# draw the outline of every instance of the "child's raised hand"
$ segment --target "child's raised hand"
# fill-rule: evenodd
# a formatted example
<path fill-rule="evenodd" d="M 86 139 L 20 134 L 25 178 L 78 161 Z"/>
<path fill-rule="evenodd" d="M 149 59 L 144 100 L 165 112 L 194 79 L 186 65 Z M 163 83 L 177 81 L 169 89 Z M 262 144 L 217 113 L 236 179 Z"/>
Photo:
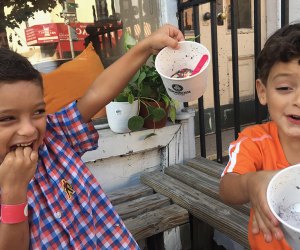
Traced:
<path fill-rule="evenodd" d="M 3 161 L 0 166 L 0 181 L 1 193 L 6 192 L 18 192 L 18 190 L 22 190 L 27 192 L 27 188 L 28 184 L 33 177 L 36 169 L 37 164 L 38 156 L 37 152 L 32 150 L 32 148 L 28 147 L 22 148 L 24 147 L 19 147 L 15 149 L 17 150 L 10 151 L 5 157 Z"/>
<path fill-rule="evenodd" d="M 167 46 L 175 49 L 176 48 L 178 47 L 178 42 L 184 40 L 184 37 L 182 33 L 179 29 L 172 25 L 168 24 L 166 24 L 159 29 L 155 32 L 151 34 L 148 38 L 144 39 L 149 43 L 149 47 L 150 47 L 152 51 L 152 54 L 156 54 L 163 48 Z"/>
<path fill-rule="evenodd" d="M 281 240 L 284 236 L 282 231 L 279 226 L 279 222 L 276 218 L 272 213 L 267 203 L 267 198 L 266 196 L 268 184 L 276 172 L 277 171 L 260 171 L 252 174 L 248 181 L 248 189 L 249 199 L 254 212 L 254 215 L 252 225 L 252 233 L 255 234 L 259 233 L 260 231 L 264 234 L 265 242 L 271 242 L 274 236 L 277 240 Z"/>

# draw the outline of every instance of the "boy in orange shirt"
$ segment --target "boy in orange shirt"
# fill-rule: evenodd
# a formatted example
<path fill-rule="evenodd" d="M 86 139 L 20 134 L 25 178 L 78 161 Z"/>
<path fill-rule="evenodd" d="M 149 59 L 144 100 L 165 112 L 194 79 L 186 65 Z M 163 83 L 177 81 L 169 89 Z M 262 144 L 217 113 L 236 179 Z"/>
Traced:
<path fill-rule="evenodd" d="M 248 230 L 248 236 L 251 249 L 260 250 L 292 250 L 285 240 L 278 221 L 272 213 L 267 203 L 266 194 L 268 184 L 273 176 L 282 169 L 300 162 L 300 47 L 300 24 L 292 24 L 284 27 L 275 32 L 267 41 L 257 60 L 257 66 L 259 70 L 259 77 L 256 81 L 256 88 L 260 103 L 268 106 L 271 121 L 264 124 L 251 126 L 243 130 L 239 135 L 238 139 L 230 144 L 229 151 L 230 159 L 222 175 L 220 186 L 220 196 L 227 204 L 242 204 L 250 202 L 251 206 L 250 218 Z"/>

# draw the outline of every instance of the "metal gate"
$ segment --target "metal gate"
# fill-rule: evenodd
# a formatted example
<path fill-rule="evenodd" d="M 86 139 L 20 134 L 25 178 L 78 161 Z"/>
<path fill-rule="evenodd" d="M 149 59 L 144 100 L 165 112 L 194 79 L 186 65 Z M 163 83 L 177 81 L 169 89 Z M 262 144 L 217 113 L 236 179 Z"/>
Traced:
<path fill-rule="evenodd" d="M 222 126 L 220 96 L 219 66 L 218 35 L 218 27 L 222 22 L 224 18 L 224 13 L 218 11 L 220 1 L 216 0 L 209 1 L 199 0 L 178 0 L 178 17 L 180 29 L 185 33 L 187 27 L 193 31 L 196 42 L 201 42 L 201 35 L 200 18 L 210 22 L 212 75 L 213 89 L 214 128 L 216 148 L 216 160 L 221 163 L 224 161 L 222 142 L 222 134 L 224 130 Z M 238 8 L 238 4 L 242 2 L 237 0 L 226 1 L 231 4 L 228 18 L 230 18 L 231 42 L 231 52 L 232 64 L 232 94 L 233 98 L 232 103 L 233 108 L 232 125 L 236 139 L 243 123 L 241 121 L 241 112 L 240 108 L 242 103 L 240 97 L 239 55 L 238 36 L 238 17 L 239 12 Z M 261 6 L 262 2 L 258 0 L 252 1 L 253 12 L 254 48 L 254 65 L 261 49 Z M 200 143 L 200 153 L 202 157 L 207 157 L 206 132 L 207 122 L 205 118 L 205 113 L 203 97 L 197 100 L 198 112 Z M 256 92 L 253 101 L 253 108 L 254 112 L 253 123 L 260 123 L 267 118 L 267 110 L 259 104 Z M 288 1 L 281 1 L 281 26 L 288 24 L 288 12 L 289 6 Z M 210 11 L 205 13 L 200 16 L 199 9 L 203 4 L 209 4 Z M 187 9 L 192 16 L 192 22 L 188 24 Z M 257 70 L 255 66 L 255 80 L 257 77 Z M 187 102 L 185 106 L 189 105 Z"/>

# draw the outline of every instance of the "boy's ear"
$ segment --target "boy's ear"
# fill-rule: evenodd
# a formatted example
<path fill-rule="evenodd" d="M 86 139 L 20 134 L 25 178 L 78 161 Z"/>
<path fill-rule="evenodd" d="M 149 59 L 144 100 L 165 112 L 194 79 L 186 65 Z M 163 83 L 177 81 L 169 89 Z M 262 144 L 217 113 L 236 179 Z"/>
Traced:
<path fill-rule="evenodd" d="M 266 87 L 260 79 L 257 79 L 256 82 L 256 89 L 259 100 L 261 104 L 262 105 L 266 105 L 267 103 L 266 91 Z"/>

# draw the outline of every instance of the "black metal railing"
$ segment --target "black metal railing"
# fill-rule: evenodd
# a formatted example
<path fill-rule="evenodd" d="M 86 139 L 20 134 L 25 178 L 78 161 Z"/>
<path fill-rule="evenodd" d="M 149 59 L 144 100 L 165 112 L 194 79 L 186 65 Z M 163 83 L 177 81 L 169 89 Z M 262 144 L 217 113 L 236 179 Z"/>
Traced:
<path fill-rule="evenodd" d="M 200 34 L 199 15 L 199 6 L 203 4 L 210 4 L 210 16 L 209 16 L 211 28 L 211 45 L 212 49 L 211 54 L 211 58 L 213 77 L 214 118 L 215 125 L 214 130 L 216 141 L 216 160 L 221 163 L 223 162 L 222 133 L 223 129 L 221 121 L 221 112 L 219 82 L 218 41 L 217 27 L 219 20 L 217 19 L 216 4 L 221 1 L 213 0 L 209 1 L 199 0 L 190 0 L 186 1 L 178 0 L 178 8 L 179 26 L 183 32 L 184 30 L 186 18 L 184 14 L 186 9 L 192 9 L 192 29 L 198 43 L 201 39 L 197 36 Z M 233 94 L 233 128 L 235 137 L 236 139 L 241 129 L 241 114 L 240 107 L 241 103 L 240 99 L 239 82 L 239 50 L 238 45 L 237 8 L 238 0 L 231 0 L 230 3 L 231 14 L 230 12 L 231 24 L 231 43 L 232 49 L 231 53 L 232 59 L 232 72 Z M 253 8 L 254 14 L 254 63 L 261 49 L 261 1 L 255 0 Z M 201 156 L 206 157 L 206 134 L 204 105 L 202 96 L 198 101 L 198 112 L 200 143 L 200 152 Z M 265 107 L 260 106 L 256 93 L 255 95 L 254 104 L 255 116 L 253 120 L 254 123 L 261 123 L 266 117 L 267 112 Z M 282 26 L 288 23 L 288 11 L 289 5 L 288 1 L 281 1 L 281 24 Z M 255 66 L 255 80 L 258 73 Z M 187 102 L 184 106 L 188 106 Z"/>
<path fill-rule="evenodd" d="M 218 25 L 224 25 L 220 11 L 222 11 L 224 0 L 178 0 L 177 4 L 178 12 L 178 22 L 180 29 L 184 32 L 188 29 L 193 30 L 196 42 L 201 42 L 200 9 L 201 5 L 205 4 L 209 5 L 209 12 L 202 14 L 201 18 L 210 21 L 210 34 L 205 34 L 211 36 L 211 56 L 212 72 L 213 94 L 213 106 L 208 112 L 202 97 L 198 99 L 197 108 L 196 124 L 195 124 L 197 139 L 199 134 L 200 155 L 206 158 L 210 147 L 206 140 L 208 133 L 214 134 L 215 138 L 216 158 L 218 162 L 222 163 L 224 159 L 222 142 L 224 139 L 224 130 L 229 128 L 233 130 L 234 138 L 237 138 L 242 126 L 251 123 L 260 123 L 268 118 L 267 109 L 260 105 L 256 94 L 250 101 L 241 100 L 240 91 L 239 58 L 239 35 L 238 30 L 240 23 L 238 9 L 243 1 L 231 0 L 230 5 L 228 28 L 231 33 L 231 51 L 228 56 L 232 57 L 232 99 L 227 106 L 220 103 L 220 82 L 218 40 Z M 86 45 L 91 41 L 100 56 L 105 66 L 107 66 L 113 61 L 120 56 L 119 49 L 120 31 L 125 28 L 135 29 L 126 24 L 126 20 L 130 20 L 130 25 L 135 24 L 132 20 L 133 15 L 139 10 L 142 5 L 140 0 L 137 6 L 132 6 L 131 0 L 122 0 L 122 4 L 120 8 L 120 13 L 116 13 L 113 0 L 110 7 L 113 11 L 112 15 L 108 16 L 107 5 L 106 0 L 96 0 L 96 9 L 93 7 L 94 25 L 89 26 L 86 30 L 89 35 L 86 40 Z M 251 21 L 246 24 L 246 27 L 253 29 L 254 53 L 254 64 L 261 49 L 262 34 L 261 7 L 262 1 L 258 0 L 254 0 L 250 9 L 253 8 L 253 23 L 251 26 Z M 288 13 L 289 7 L 289 0 L 281 0 L 281 26 L 287 24 L 289 19 Z M 229 106 L 231 112 L 229 122 L 224 122 L 224 113 Z M 186 11 L 191 9 L 192 19 L 191 24 L 188 19 Z M 254 78 L 257 78 L 258 73 L 255 66 Z M 208 117 L 213 125 L 209 126 Z M 249 8 L 252 1 L 248 0 Z M 190 104 L 184 103 L 185 108 Z M 154 30 L 158 27 L 151 27 Z"/>

